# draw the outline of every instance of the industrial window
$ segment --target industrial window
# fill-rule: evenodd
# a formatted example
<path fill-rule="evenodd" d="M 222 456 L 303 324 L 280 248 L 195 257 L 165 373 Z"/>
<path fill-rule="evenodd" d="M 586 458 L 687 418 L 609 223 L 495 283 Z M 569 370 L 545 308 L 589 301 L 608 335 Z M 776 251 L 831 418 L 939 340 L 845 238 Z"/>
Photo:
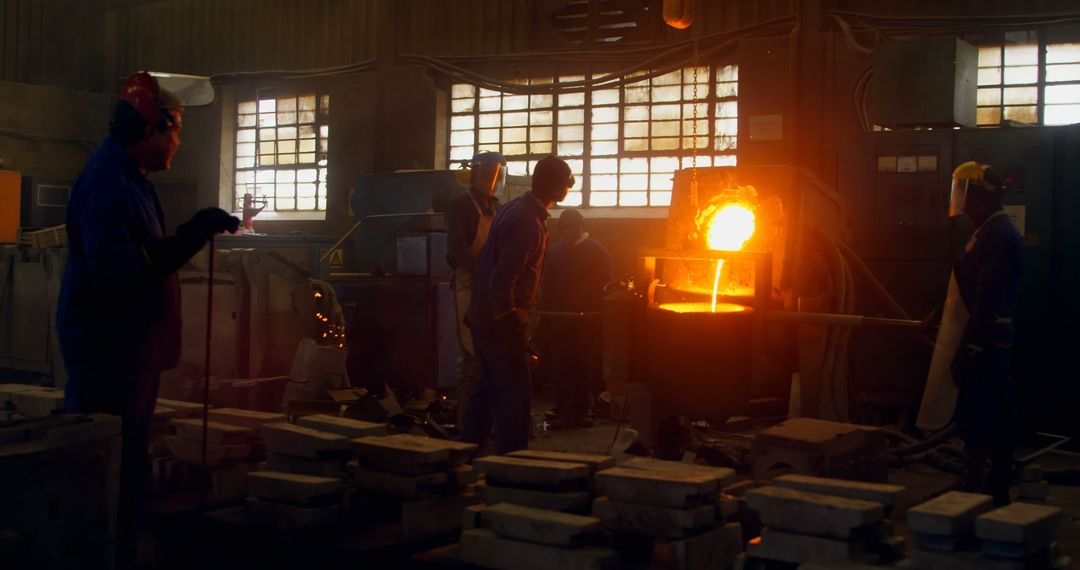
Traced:
<path fill-rule="evenodd" d="M 528 95 L 499 92 L 465 84 L 452 85 L 450 127 L 450 161 L 467 160 L 480 150 L 498 150 L 507 156 L 509 174 L 530 175 L 537 160 L 551 153 L 565 159 L 579 182 L 563 204 L 569 206 L 665 206 L 670 204 L 673 172 L 695 162 L 699 166 L 735 165 L 737 122 L 738 71 L 736 65 L 721 66 L 685 68 L 651 78 L 645 73 L 626 77 L 622 86 L 586 89 L 582 92 L 560 92 L 558 84 L 597 78 L 602 74 L 535 78 L 519 81 L 530 86 L 552 86 L 548 92 Z"/>
<path fill-rule="evenodd" d="M 979 126 L 996 126 L 1006 119 L 1029 124 L 1060 125 L 1080 122 L 1080 43 L 1029 44 L 980 46 L 979 51 L 977 122 Z"/>
<path fill-rule="evenodd" d="M 236 134 L 234 209 L 238 211 L 242 209 L 245 194 L 250 193 L 257 199 L 266 200 L 266 211 L 288 212 L 325 211 L 328 138 L 329 95 L 304 94 L 299 96 L 273 97 L 239 102 L 237 109 Z"/>

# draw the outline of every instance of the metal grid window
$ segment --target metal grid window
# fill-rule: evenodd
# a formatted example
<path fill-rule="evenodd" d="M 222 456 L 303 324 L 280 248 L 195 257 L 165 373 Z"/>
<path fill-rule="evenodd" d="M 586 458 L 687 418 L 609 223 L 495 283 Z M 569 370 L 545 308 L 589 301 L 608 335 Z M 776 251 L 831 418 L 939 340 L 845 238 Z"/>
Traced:
<path fill-rule="evenodd" d="M 242 210 L 244 194 L 249 193 L 266 200 L 268 211 L 284 212 L 325 211 L 326 207 L 329 95 L 306 94 L 298 96 L 264 98 L 240 102 L 237 106 L 234 202 L 235 211 Z"/>
<path fill-rule="evenodd" d="M 1060 125 L 1080 123 L 1080 43 L 1063 43 L 1047 44 L 1039 43 L 981 46 L 979 50 L 977 122 L 979 126 L 997 126 L 1005 119 L 1029 124 Z"/>
<path fill-rule="evenodd" d="M 449 143 L 451 161 L 467 160 L 480 150 L 498 150 L 507 156 L 509 174 L 528 175 L 541 157 L 553 153 L 565 159 L 579 182 L 562 205 L 573 206 L 665 206 L 670 204 L 673 171 L 696 164 L 700 166 L 734 165 L 737 134 L 738 67 L 724 66 L 687 68 L 650 78 L 646 76 L 636 82 L 631 75 L 621 87 L 587 89 L 583 92 L 558 93 L 557 84 L 593 79 L 582 75 L 521 80 L 525 85 L 552 85 L 551 93 L 524 95 L 497 92 L 467 84 L 452 85 Z"/>

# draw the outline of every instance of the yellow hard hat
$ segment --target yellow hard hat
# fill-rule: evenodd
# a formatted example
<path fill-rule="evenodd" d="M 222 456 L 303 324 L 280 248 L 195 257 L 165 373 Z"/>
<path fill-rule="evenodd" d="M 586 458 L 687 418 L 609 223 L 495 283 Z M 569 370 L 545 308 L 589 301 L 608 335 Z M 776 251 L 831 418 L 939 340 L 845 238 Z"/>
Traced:
<path fill-rule="evenodd" d="M 984 180 L 986 170 L 991 167 L 988 165 L 979 163 L 975 161 L 968 161 L 957 166 L 953 171 L 952 178 L 962 180 L 975 180 L 980 181 Z"/>

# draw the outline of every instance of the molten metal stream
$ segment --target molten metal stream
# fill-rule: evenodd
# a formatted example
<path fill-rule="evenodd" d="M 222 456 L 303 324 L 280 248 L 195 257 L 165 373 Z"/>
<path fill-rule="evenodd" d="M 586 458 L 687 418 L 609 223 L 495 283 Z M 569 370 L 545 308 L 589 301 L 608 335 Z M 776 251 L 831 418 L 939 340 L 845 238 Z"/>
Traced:
<path fill-rule="evenodd" d="M 753 235 L 755 228 L 755 214 L 749 207 L 739 204 L 729 204 L 719 209 L 708 222 L 707 237 L 707 244 L 711 250 L 736 251 L 741 249 L 745 243 Z M 717 312 L 717 300 L 723 261 L 717 259 L 711 303 L 711 312 Z"/>

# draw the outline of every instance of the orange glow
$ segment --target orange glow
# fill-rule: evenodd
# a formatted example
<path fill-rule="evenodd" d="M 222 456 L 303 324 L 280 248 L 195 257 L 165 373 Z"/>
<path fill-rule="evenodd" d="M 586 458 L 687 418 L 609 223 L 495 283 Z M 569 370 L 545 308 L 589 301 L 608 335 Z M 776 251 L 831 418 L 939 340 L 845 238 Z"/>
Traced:
<path fill-rule="evenodd" d="M 679 302 L 663 303 L 657 306 L 661 309 L 677 313 L 737 313 L 749 311 L 750 307 L 734 303 L 716 303 L 715 298 L 710 308 L 710 304 L 703 302 Z"/>
<path fill-rule="evenodd" d="M 706 207 L 698 216 L 698 225 L 703 227 L 707 245 L 711 250 L 728 251 L 739 251 L 752 236 L 755 230 L 755 214 L 751 206 L 738 203 L 715 203 Z M 716 264 L 711 304 L 711 312 L 717 312 L 717 298 L 723 264 L 723 260 L 718 260 Z"/>

